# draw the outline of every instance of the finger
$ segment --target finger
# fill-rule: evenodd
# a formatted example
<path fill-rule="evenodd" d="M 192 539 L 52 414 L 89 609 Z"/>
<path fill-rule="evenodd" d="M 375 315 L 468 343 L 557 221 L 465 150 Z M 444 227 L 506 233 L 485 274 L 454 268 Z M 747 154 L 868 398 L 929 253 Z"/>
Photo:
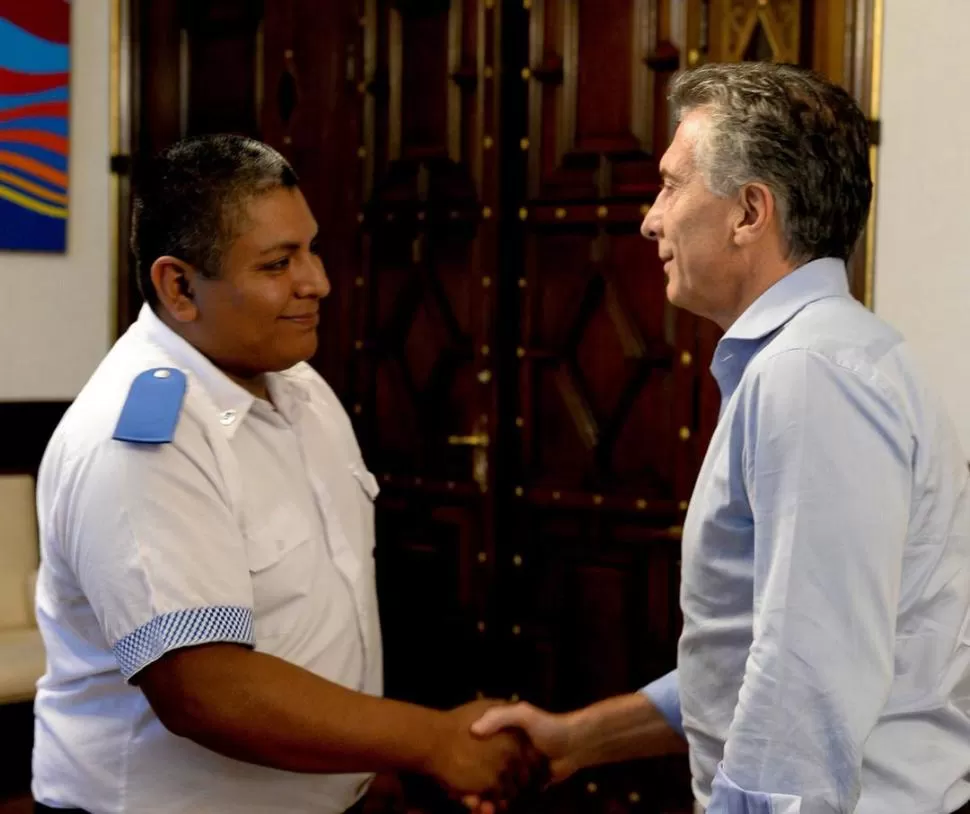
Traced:
<path fill-rule="evenodd" d="M 550 782 L 552 778 L 552 771 L 549 759 L 544 753 L 530 745 L 527 754 L 527 764 L 530 775 L 529 782 L 530 786 L 538 790 L 546 787 Z"/>
<path fill-rule="evenodd" d="M 527 791 L 530 774 L 523 744 L 529 742 L 523 737 L 518 735 L 512 743 L 511 748 L 507 754 L 505 767 L 500 776 L 503 801 L 510 801 L 519 797 L 523 791 Z"/>
<path fill-rule="evenodd" d="M 465 795 L 462 799 L 463 804 L 467 807 L 472 814 L 495 814 L 496 809 L 493 803 L 484 799 L 478 795 Z"/>
<path fill-rule="evenodd" d="M 548 774 L 546 756 L 535 748 L 526 733 L 518 729 L 509 733 L 514 739 L 516 750 L 510 757 L 511 766 L 516 772 L 516 778 L 519 794 L 532 792 L 542 787 Z"/>
<path fill-rule="evenodd" d="M 512 765 L 500 774 L 499 783 L 499 789 L 494 801 L 501 809 L 506 802 L 517 799 L 519 794 L 517 766 Z"/>
<path fill-rule="evenodd" d="M 575 772 L 575 768 L 568 764 L 563 760 L 554 760 L 549 762 L 549 774 L 548 786 L 559 783 L 570 777 Z"/>
<path fill-rule="evenodd" d="M 528 791 L 530 787 L 530 782 L 533 774 L 531 766 L 530 755 L 530 745 L 528 739 L 523 736 L 519 735 L 517 740 L 520 751 L 518 755 L 514 758 L 510 768 L 513 774 L 517 794 L 521 794 Z"/>
<path fill-rule="evenodd" d="M 506 728 L 519 727 L 525 728 L 531 715 L 531 707 L 525 703 L 517 703 L 519 704 L 492 707 L 483 714 L 477 721 L 472 724 L 471 730 L 473 734 L 479 737 L 488 737 Z"/>

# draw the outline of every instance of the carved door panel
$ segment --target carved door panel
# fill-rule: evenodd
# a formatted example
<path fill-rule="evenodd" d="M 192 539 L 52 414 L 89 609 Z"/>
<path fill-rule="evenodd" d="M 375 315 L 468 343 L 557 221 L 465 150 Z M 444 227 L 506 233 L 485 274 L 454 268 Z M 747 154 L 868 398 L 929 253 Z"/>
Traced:
<path fill-rule="evenodd" d="M 716 0 L 712 5 L 712 24 L 711 28 L 713 49 L 712 55 L 720 62 L 764 61 L 800 63 L 802 55 L 801 18 L 803 6 L 808 7 L 811 3 L 800 0 Z"/>
<path fill-rule="evenodd" d="M 506 72 L 522 77 L 519 112 L 508 99 L 504 110 L 519 117 L 522 137 L 508 139 L 523 172 L 510 169 L 506 177 L 522 179 L 516 188 L 521 266 L 507 305 L 516 323 L 514 421 L 509 423 L 512 479 L 507 488 L 508 528 L 498 549 L 503 599 L 500 616 L 508 653 L 504 692 L 560 711 L 633 690 L 674 667 L 680 624 L 678 604 L 680 524 L 706 442 L 700 387 L 698 321 L 668 305 L 656 248 L 638 234 L 643 217 L 659 190 L 658 162 L 670 136 L 665 88 L 679 61 L 671 27 L 671 3 L 658 0 L 533 0 L 507 21 L 505 33 L 519 43 Z M 673 759 L 585 773 L 537 804 L 536 811 L 657 811 L 690 807 L 685 760 Z"/>
<path fill-rule="evenodd" d="M 492 135 L 498 96 L 482 67 L 498 65 L 498 23 L 476 3 L 316 1 L 133 0 L 127 8 L 133 65 L 131 141 L 137 161 L 189 134 L 235 131 L 262 138 L 285 154 L 301 176 L 301 186 L 321 227 L 323 254 L 334 292 L 322 306 L 320 349 L 312 364 L 328 379 L 352 413 L 370 466 L 381 478 L 379 570 L 390 693 L 442 707 L 463 701 L 483 687 L 491 661 L 481 647 L 489 641 L 483 581 L 489 573 L 492 532 L 494 389 L 492 338 L 496 238 L 497 136 Z M 127 276 L 118 297 L 121 329 L 136 317 L 141 298 Z"/>
<path fill-rule="evenodd" d="M 497 187 L 499 146 L 497 132 L 498 13 L 477 0 L 414 2 L 369 0 L 360 7 L 362 70 L 359 89 L 362 140 L 357 151 L 364 205 L 359 214 L 361 266 L 352 288 L 351 314 L 356 330 L 351 363 L 349 396 L 362 443 L 383 490 L 378 528 L 381 602 L 386 652 L 388 693 L 437 706 L 459 704 L 485 690 L 495 660 L 488 656 L 491 637 L 487 583 L 493 558 L 496 398 L 494 323 L 498 249 Z"/>
<path fill-rule="evenodd" d="M 322 259 L 332 284 L 331 294 L 321 305 L 320 343 L 312 363 L 343 399 L 348 391 L 349 359 L 353 356 L 356 326 L 351 318 L 356 279 L 359 275 L 358 214 L 362 199 L 358 161 L 360 111 L 356 62 L 359 56 L 360 20 L 354 2 L 321 3 L 310 0 L 276 0 L 264 4 L 264 20 L 258 32 L 260 76 L 259 91 L 263 140 L 275 147 L 291 162 L 299 176 L 301 188 L 318 223 Z"/>

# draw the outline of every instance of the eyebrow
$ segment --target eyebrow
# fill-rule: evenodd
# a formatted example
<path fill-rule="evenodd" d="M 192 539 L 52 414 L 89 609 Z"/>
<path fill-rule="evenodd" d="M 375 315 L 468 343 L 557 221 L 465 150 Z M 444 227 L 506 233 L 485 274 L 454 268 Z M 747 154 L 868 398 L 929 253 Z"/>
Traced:
<path fill-rule="evenodd" d="M 285 250 L 288 251 L 295 251 L 299 249 L 301 245 L 298 241 L 284 241 L 282 242 L 276 243 L 261 250 L 259 255 L 265 255 Z"/>
<path fill-rule="evenodd" d="M 303 244 L 299 241 L 291 241 L 281 241 L 265 248 L 260 251 L 260 256 L 283 251 L 296 251 L 300 249 Z M 309 243 L 311 244 L 319 238 L 319 229 L 310 238 Z"/>

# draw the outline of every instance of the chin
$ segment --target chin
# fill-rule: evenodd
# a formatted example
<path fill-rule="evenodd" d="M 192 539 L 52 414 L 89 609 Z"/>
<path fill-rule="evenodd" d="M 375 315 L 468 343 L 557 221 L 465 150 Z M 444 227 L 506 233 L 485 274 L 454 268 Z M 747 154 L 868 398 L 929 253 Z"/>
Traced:
<path fill-rule="evenodd" d="M 698 316 L 697 310 L 691 305 L 697 305 L 692 300 L 688 293 L 683 290 L 683 288 L 671 280 L 666 287 L 666 295 L 670 304 L 678 308 L 689 312 Z"/>
<path fill-rule="evenodd" d="M 305 343 L 299 347 L 281 349 L 277 357 L 277 363 L 276 367 L 277 371 L 286 370 L 300 363 L 309 361 L 314 355 L 317 349 L 317 342 Z"/>
<path fill-rule="evenodd" d="M 681 305 L 680 289 L 676 282 L 673 278 L 668 278 L 667 281 L 665 291 L 668 301 L 673 305 L 680 307 Z"/>
<path fill-rule="evenodd" d="M 289 367 L 305 362 L 308 362 L 312 359 L 316 352 L 317 348 L 316 343 L 312 348 L 308 349 L 302 353 L 293 356 L 290 361 Z"/>

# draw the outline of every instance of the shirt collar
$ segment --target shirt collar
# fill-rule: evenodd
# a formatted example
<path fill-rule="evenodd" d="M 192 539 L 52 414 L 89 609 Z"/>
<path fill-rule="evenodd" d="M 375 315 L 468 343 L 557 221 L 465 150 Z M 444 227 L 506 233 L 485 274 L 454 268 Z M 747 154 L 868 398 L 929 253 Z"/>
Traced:
<path fill-rule="evenodd" d="M 845 262 L 834 258 L 820 258 L 798 268 L 777 282 L 752 303 L 728 329 L 723 340 L 754 340 L 763 338 L 784 325 L 798 312 L 810 303 L 823 298 L 835 296 L 848 296 L 849 292 Z"/>
<path fill-rule="evenodd" d="M 230 378 L 198 350 L 166 325 L 162 321 L 146 303 L 141 310 L 136 324 L 146 338 L 166 353 L 179 368 L 193 375 L 215 407 L 217 420 L 230 437 L 256 401 L 254 396 Z"/>
<path fill-rule="evenodd" d="M 773 335 L 793 318 L 798 312 L 811 303 L 824 298 L 849 296 L 845 262 L 834 258 L 820 258 L 798 268 L 777 282 L 748 307 L 728 329 L 718 344 L 711 365 L 711 371 L 718 383 L 722 398 L 722 411 L 739 383 L 748 363 Z"/>

